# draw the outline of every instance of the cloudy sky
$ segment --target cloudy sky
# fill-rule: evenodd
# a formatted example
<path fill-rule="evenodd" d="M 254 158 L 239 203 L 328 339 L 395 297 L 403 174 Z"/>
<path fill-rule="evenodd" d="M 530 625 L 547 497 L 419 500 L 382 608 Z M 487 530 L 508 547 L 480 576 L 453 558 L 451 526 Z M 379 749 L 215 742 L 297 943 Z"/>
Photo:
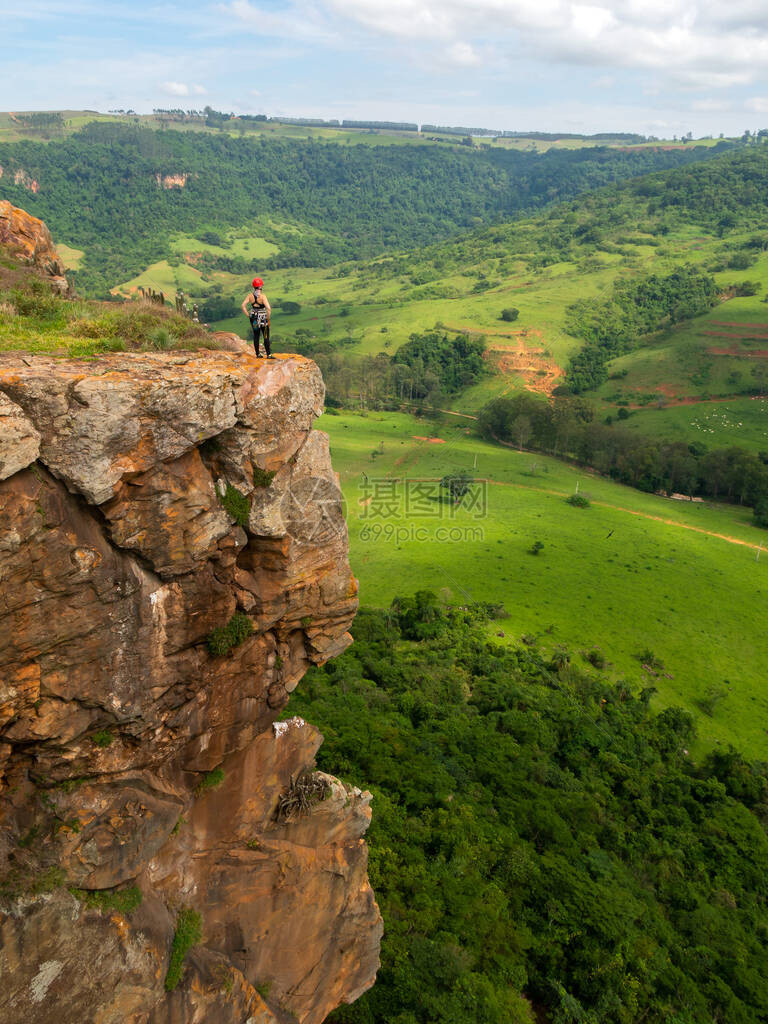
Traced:
<path fill-rule="evenodd" d="M 239 112 L 416 121 L 518 130 L 581 131 L 629 130 L 658 135 L 732 133 L 768 126 L 768 3 L 764 0 L 601 0 L 590 4 L 565 0 L 272 0 L 191 0 L 183 5 L 81 0 L 0 0 L 4 42 L 0 78 L 0 110 L 133 108 L 146 113 L 155 107 L 214 108 Z"/>

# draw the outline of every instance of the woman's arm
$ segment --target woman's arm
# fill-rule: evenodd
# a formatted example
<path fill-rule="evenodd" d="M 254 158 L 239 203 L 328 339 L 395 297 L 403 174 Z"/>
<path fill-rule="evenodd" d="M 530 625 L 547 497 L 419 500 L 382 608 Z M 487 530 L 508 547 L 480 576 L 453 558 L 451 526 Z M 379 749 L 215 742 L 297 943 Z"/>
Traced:
<path fill-rule="evenodd" d="M 262 291 L 261 297 L 263 304 L 266 309 L 268 314 L 271 319 L 271 307 L 266 297 Z"/>
<path fill-rule="evenodd" d="M 245 298 L 243 302 L 241 307 L 244 314 L 248 316 L 250 315 L 246 307 L 250 303 L 251 297 L 250 292 Z"/>

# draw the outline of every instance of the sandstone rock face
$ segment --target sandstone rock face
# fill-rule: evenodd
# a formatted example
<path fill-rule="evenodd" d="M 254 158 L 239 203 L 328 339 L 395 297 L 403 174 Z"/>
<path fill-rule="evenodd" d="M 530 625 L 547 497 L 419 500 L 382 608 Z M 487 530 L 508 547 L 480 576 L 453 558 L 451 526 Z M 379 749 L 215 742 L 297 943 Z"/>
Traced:
<path fill-rule="evenodd" d="M 344 650 L 357 605 L 341 499 L 324 435 L 311 428 L 323 404 L 322 380 L 314 364 L 294 355 L 263 363 L 244 353 L 114 354 L 89 362 L 0 356 L 0 970 L 0 1020 L 230 1024 L 290 1021 L 319 1024 L 338 1003 L 352 1001 L 374 982 L 382 924 L 366 875 L 370 796 L 323 775 L 324 799 L 306 802 L 298 817 L 280 813 L 286 793 L 310 775 L 321 735 L 302 720 L 276 721 L 306 669 Z M 175 991 L 164 990 L 177 915 L 184 906 L 201 914 L 202 932 Z M 144 902 L 129 915 L 85 895 L 130 886 L 140 889 Z"/>
<path fill-rule="evenodd" d="M 216 342 L 218 348 L 225 351 L 239 352 L 253 354 L 253 345 L 242 338 L 234 332 L 224 332 L 216 331 L 211 333 Z"/>
<path fill-rule="evenodd" d="M 70 294 L 70 287 L 65 275 L 65 271 L 54 245 L 50 232 L 44 223 L 21 209 L 12 206 L 8 201 L 0 200 L 0 245 L 8 250 L 16 259 L 33 266 L 49 279 L 54 290 L 63 295 Z"/>
<path fill-rule="evenodd" d="M 36 461 L 40 448 L 40 436 L 19 407 L 0 392 L 0 480 L 4 480 Z"/>

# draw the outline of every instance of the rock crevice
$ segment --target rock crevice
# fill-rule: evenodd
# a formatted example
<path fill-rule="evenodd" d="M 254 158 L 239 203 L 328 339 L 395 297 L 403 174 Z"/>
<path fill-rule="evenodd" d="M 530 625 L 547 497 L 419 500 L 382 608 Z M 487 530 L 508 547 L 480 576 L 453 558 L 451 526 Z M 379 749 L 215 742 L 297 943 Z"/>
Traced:
<path fill-rule="evenodd" d="M 342 502 L 325 435 L 312 429 L 323 402 L 322 379 L 313 363 L 295 355 L 263 363 L 246 354 L 204 352 L 167 355 L 114 354 L 89 362 L 0 355 L 0 962 L 3 966 L 0 1020 L 138 1022 L 321 1021 L 339 1003 L 352 1000 L 374 982 L 382 923 L 366 875 L 370 796 L 329 777 L 300 818 L 280 821 L 276 808 L 295 777 L 312 769 L 321 735 L 302 720 L 276 721 L 306 669 L 343 651 L 357 606 L 357 585 L 350 571 Z M 177 990 L 164 990 L 176 916 L 183 906 L 201 914 L 202 933 Z M 142 905 L 131 914 L 105 911 L 104 892 L 129 886 L 143 893 Z"/>

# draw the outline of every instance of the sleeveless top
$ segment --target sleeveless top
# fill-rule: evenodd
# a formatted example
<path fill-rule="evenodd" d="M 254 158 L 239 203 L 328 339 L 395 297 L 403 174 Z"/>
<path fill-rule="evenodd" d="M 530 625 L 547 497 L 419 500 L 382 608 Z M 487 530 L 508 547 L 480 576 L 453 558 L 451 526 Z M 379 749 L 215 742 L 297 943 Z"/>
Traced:
<path fill-rule="evenodd" d="M 266 325 L 269 320 L 269 315 L 263 303 L 258 301 L 257 293 L 252 293 L 251 311 L 250 318 L 256 321 L 259 326 Z"/>

